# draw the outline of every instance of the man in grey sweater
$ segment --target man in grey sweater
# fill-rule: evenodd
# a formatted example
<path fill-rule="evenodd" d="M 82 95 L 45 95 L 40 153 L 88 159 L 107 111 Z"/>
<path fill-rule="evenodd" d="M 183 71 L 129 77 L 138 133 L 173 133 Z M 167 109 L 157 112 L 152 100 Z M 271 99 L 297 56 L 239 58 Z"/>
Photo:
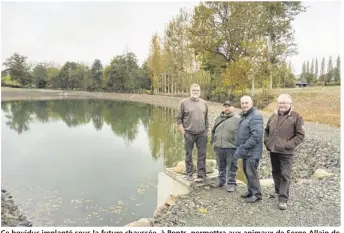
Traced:
<path fill-rule="evenodd" d="M 226 183 L 226 189 L 228 192 L 232 192 L 236 190 L 236 174 L 238 167 L 238 159 L 233 156 L 236 150 L 236 137 L 237 129 L 240 117 L 233 112 L 234 108 L 230 101 L 225 101 L 223 105 L 223 110 L 219 116 L 215 120 L 214 125 L 211 132 L 211 143 L 214 149 L 218 166 L 219 171 L 218 180 L 214 187 L 216 188 L 224 186 Z M 227 173 L 225 172 L 227 167 Z"/>
<path fill-rule="evenodd" d="M 190 97 L 182 100 L 179 105 L 177 116 L 177 122 L 179 131 L 183 134 L 184 138 L 184 146 L 186 155 L 185 159 L 185 163 L 187 178 L 189 181 L 193 181 L 193 174 L 194 170 L 192 158 L 192 152 L 195 143 L 197 150 L 198 154 L 197 158 L 197 175 L 198 181 L 204 180 L 206 177 L 206 165 L 205 167 L 206 159 L 207 135 L 209 126 L 208 115 L 208 106 L 205 100 L 200 98 L 200 86 L 197 84 L 192 84 L 190 88 Z"/>

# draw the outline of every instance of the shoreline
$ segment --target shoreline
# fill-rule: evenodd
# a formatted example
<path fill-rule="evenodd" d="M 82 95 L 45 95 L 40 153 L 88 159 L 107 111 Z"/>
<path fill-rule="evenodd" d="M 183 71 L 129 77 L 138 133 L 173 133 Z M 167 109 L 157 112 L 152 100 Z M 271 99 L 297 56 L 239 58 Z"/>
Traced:
<path fill-rule="evenodd" d="M 70 99 L 101 99 L 106 100 L 129 101 L 144 103 L 165 107 L 177 108 L 180 101 L 186 97 L 180 97 L 165 95 L 136 94 L 126 93 L 102 92 L 92 92 L 82 91 L 66 90 L 44 89 L 37 89 L 17 88 L 1 87 L 1 101 L 30 100 L 32 101 L 37 100 L 47 100 Z M 215 102 L 207 101 L 209 108 L 209 113 L 214 113 L 219 114 L 222 108 L 222 104 Z M 323 124 L 309 121 L 305 121 L 305 125 L 315 126 L 323 128 L 327 130 L 334 129 L 340 129 L 340 127 L 336 127 L 332 125 L 328 124 Z M 268 120 L 272 113 L 268 113 L 258 108 L 264 119 L 264 123 Z M 241 110 L 235 107 L 235 112 L 240 112 Z M 212 116 L 208 117 L 211 121 Z"/>
<path fill-rule="evenodd" d="M 305 122 L 306 130 L 306 140 L 297 148 L 293 174 L 292 178 L 298 185 L 314 183 L 312 177 L 315 171 L 320 169 L 324 169 L 332 174 L 324 177 L 336 177 L 335 184 L 340 183 L 340 128 L 327 125 Z M 183 97 L 175 97 L 158 95 L 138 94 L 105 93 L 76 91 L 55 90 L 39 89 L 30 89 L 2 88 L 1 93 L 2 101 L 21 100 L 42 100 L 65 99 L 92 99 L 90 98 L 109 100 L 130 101 L 150 104 L 165 107 L 176 108 Z M 167 199 L 170 204 L 166 204 L 162 207 L 157 208 L 155 212 L 151 218 L 145 218 L 128 224 L 125 226 L 160 226 L 161 222 L 156 223 L 156 216 L 166 215 L 170 217 L 169 211 L 173 211 L 175 206 L 182 207 L 178 203 L 182 200 L 190 198 L 190 194 L 186 194 L 187 197 L 177 197 L 173 204 Z M 271 173 L 270 162 L 266 151 L 264 147 L 263 155 L 259 171 L 261 180 L 271 179 Z M 221 103 L 208 102 L 209 108 L 209 118 L 210 126 L 212 126 L 215 119 L 219 113 L 222 107 Z M 269 117 L 266 113 L 261 112 L 264 117 L 264 126 Z M 197 190 L 201 192 L 205 190 Z"/>

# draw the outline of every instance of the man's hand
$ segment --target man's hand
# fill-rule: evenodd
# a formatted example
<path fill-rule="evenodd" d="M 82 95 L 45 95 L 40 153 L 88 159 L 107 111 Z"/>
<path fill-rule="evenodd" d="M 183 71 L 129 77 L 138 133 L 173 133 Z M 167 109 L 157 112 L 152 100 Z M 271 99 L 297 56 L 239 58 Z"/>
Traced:
<path fill-rule="evenodd" d="M 182 135 L 186 134 L 185 133 L 185 129 L 184 131 L 183 125 L 179 125 L 178 128 Z"/>
<path fill-rule="evenodd" d="M 238 146 L 234 154 L 235 159 L 236 158 L 241 158 L 245 155 L 244 150 L 243 148 L 239 147 Z"/>

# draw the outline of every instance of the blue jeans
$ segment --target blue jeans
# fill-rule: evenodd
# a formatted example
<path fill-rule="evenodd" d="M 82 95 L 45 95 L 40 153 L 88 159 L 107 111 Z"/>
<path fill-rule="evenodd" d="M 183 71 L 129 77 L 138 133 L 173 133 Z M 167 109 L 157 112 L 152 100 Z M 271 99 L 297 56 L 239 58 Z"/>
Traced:
<path fill-rule="evenodd" d="M 218 182 L 222 185 L 227 184 L 228 186 L 235 185 L 236 185 L 236 175 L 238 167 L 238 159 L 234 157 L 235 149 L 229 148 L 214 148 L 215 150 L 216 157 L 219 173 L 218 178 Z"/>

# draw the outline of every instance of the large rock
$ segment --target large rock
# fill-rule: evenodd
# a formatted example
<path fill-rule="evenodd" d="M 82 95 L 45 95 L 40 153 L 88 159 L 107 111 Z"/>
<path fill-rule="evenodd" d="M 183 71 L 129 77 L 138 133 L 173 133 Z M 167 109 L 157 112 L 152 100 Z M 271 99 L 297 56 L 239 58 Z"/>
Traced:
<path fill-rule="evenodd" d="M 209 173 L 213 173 L 215 171 L 216 165 L 216 160 L 212 159 L 207 159 L 206 162 L 206 172 Z M 182 174 L 186 174 L 185 171 L 185 161 L 179 161 L 175 167 L 173 167 L 173 171 Z M 193 162 L 195 170 L 197 170 L 197 167 L 195 162 Z"/>
<path fill-rule="evenodd" d="M 155 210 L 153 214 L 153 216 L 154 218 L 158 216 L 159 214 L 160 213 L 166 209 L 168 209 L 169 206 L 168 205 L 164 203 L 164 204 L 157 208 Z"/>
<path fill-rule="evenodd" d="M 206 162 L 206 173 L 213 173 L 215 170 L 217 163 L 215 159 L 207 159 Z"/>
<path fill-rule="evenodd" d="M 237 186 L 238 185 L 246 185 L 246 183 L 240 180 L 236 179 Z"/>
<path fill-rule="evenodd" d="M 175 205 L 176 201 L 176 197 L 173 195 L 169 195 L 169 196 L 165 202 L 166 205 L 171 206 Z"/>
<path fill-rule="evenodd" d="M 333 175 L 333 173 L 330 173 L 328 172 L 324 169 L 318 169 L 314 172 L 313 177 L 315 179 L 320 180 L 328 177 Z"/>
<path fill-rule="evenodd" d="M 132 222 L 124 226 L 127 227 L 151 227 L 152 225 L 151 220 L 147 218 L 142 218 L 137 221 Z"/>
<path fill-rule="evenodd" d="M 173 171 L 177 173 L 184 174 L 185 174 L 185 161 L 179 161 L 175 167 L 173 167 Z M 195 168 L 195 163 L 194 166 Z"/>
<path fill-rule="evenodd" d="M 260 179 L 260 185 L 263 186 L 272 186 L 274 183 L 273 179 Z"/>

